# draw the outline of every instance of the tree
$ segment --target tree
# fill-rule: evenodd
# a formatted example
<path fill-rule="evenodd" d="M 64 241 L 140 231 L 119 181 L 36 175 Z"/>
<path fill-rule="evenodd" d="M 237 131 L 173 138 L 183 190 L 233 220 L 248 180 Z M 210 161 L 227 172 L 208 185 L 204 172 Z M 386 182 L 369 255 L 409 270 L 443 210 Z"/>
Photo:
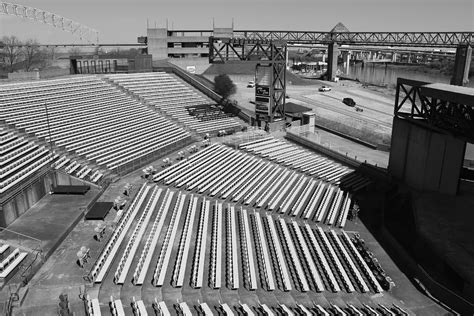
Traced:
<path fill-rule="evenodd" d="M 2 38 L 3 50 L 3 63 L 7 66 L 9 71 L 12 72 L 14 71 L 14 66 L 19 60 L 21 56 L 21 46 L 20 48 L 21 43 L 19 39 L 15 36 L 6 36 Z"/>
<path fill-rule="evenodd" d="M 225 74 L 222 74 L 214 77 L 214 90 L 220 95 L 221 95 L 223 100 L 227 99 L 230 96 L 236 93 L 236 89 L 237 89 L 235 85 L 229 77 L 229 76 Z"/>
<path fill-rule="evenodd" d="M 35 65 L 43 61 L 44 61 L 45 55 L 41 49 L 40 50 L 39 43 L 35 40 L 30 39 L 25 42 L 23 47 L 22 48 L 22 54 L 24 58 L 24 66 L 26 71 L 31 71 L 34 65 Z"/>

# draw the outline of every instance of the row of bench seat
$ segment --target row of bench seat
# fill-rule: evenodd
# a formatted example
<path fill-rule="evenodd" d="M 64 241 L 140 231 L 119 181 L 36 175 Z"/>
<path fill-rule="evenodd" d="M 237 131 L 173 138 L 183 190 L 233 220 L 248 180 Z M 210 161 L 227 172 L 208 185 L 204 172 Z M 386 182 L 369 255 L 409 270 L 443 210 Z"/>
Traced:
<path fill-rule="evenodd" d="M 191 272 L 189 281 L 192 287 L 199 288 L 203 287 L 204 271 L 207 262 L 209 269 L 208 286 L 217 290 L 223 286 L 223 277 L 227 277 L 227 288 L 235 290 L 242 288 L 240 281 L 245 280 L 242 286 L 249 290 L 256 290 L 258 286 L 257 270 L 260 274 L 261 285 L 267 290 L 271 291 L 279 287 L 284 291 L 291 291 L 295 288 L 301 292 L 314 291 L 319 292 L 326 291 L 339 292 L 342 288 L 351 293 L 357 291 L 362 293 L 371 292 L 380 293 L 381 289 L 377 279 L 367 266 L 349 237 L 333 231 L 325 231 L 319 226 L 312 228 L 308 223 L 302 225 L 267 212 L 263 217 L 260 212 L 255 210 L 250 215 L 242 206 L 239 211 L 233 204 L 224 204 L 218 201 L 213 202 L 212 211 L 209 199 L 184 194 L 167 189 L 159 208 L 157 204 L 164 189 L 144 184 L 130 206 L 125 212 L 117 227 L 93 268 L 93 276 L 96 283 L 101 283 L 115 256 L 120 258 L 113 280 L 118 284 L 124 284 L 131 265 L 136 266 L 132 279 L 133 284 L 139 286 L 143 284 L 155 250 L 160 248 L 153 275 L 152 284 L 159 287 L 163 286 L 167 275 L 171 277 L 171 286 L 182 287 L 185 281 L 185 272 L 188 267 Z M 172 210 L 164 237 L 160 237 L 161 232 L 167 213 Z M 210 255 L 206 259 L 207 236 L 210 235 Z M 143 244 L 142 240 L 146 240 L 140 256 L 136 255 L 139 244 Z M 181 215 L 184 223 L 179 236 L 178 231 Z M 194 256 L 192 260 L 186 260 L 193 248 Z M 168 273 L 168 267 L 174 263 L 173 273 Z M 195 220 L 198 226 L 196 231 L 192 230 Z M 173 244 L 178 244 L 177 250 L 173 250 Z M 154 223 L 149 222 L 151 217 L 155 218 Z M 149 230 L 148 237 L 144 232 Z M 256 253 L 258 261 L 253 257 Z M 224 264 L 226 269 L 222 270 Z"/>
<path fill-rule="evenodd" d="M 209 286 L 214 289 L 219 289 L 221 286 L 221 281 L 222 277 L 221 273 L 222 257 L 222 215 L 223 211 L 222 208 L 222 204 L 216 201 L 213 210 L 212 234 L 211 237 L 211 255 L 209 269 Z"/>
<path fill-rule="evenodd" d="M 216 114 L 216 109 L 210 100 L 199 92 L 180 80 L 174 75 L 161 72 L 162 73 L 149 73 L 145 77 L 141 78 L 128 74 L 108 76 L 108 78 L 118 85 L 154 106 L 161 111 L 171 116 L 184 124 L 190 129 L 201 134 L 212 132 L 223 129 L 234 129 L 239 128 L 243 125 L 237 120 L 229 117 L 220 111 Z M 214 114 L 198 116 L 191 114 L 188 110 L 189 108 L 202 107 L 207 104 L 211 104 L 209 107 L 209 112 Z M 205 113 L 205 109 L 200 110 Z"/>
<path fill-rule="evenodd" d="M 163 286 L 166 274 L 170 259 L 171 253 L 177 231 L 179 221 L 182 214 L 185 201 L 187 196 L 179 191 L 175 205 L 169 225 L 164 238 L 159 256 L 153 276 L 152 282 L 154 286 L 158 286 L 159 287 Z"/>
<path fill-rule="evenodd" d="M 102 167 L 113 171 L 134 161 L 173 144 L 177 144 L 189 138 L 190 134 L 175 123 L 167 120 L 156 112 L 131 97 L 116 87 L 97 76 L 51 80 L 28 84 L 23 89 L 17 89 L 19 85 L 3 85 L 0 90 L 7 90 L 11 88 L 17 92 L 0 95 L 1 112 L 0 118 L 19 129 L 24 129 L 25 132 L 48 141 L 52 141 L 56 146 L 60 146 Z M 92 164 L 82 169 L 78 177 L 86 177 L 94 168 Z"/>
<path fill-rule="evenodd" d="M 167 213 L 170 208 L 174 193 L 168 189 L 166 192 L 152 226 L 147 238 L 134 273 L 132 281 L 135 285 L 143 285 L 147 271 L 151 263 L 152 257 L 157 246 L 158 241 Z"/>
<path fill-rule="evenodd" d="M 229 204 L 226 209 L 226 242 L 227 264 L 227 284 L 230 289 L 238 289 L 240 284 L 239 283 L 239 268 L 238 259 L 237 232 L 236 225 L 236 212 L 234 206 Z"/>
<path fill-rule="evenodd" d="M 173 274 L 172 283 L 175 287 L 182 287 L 184 284 L 184 279 L 186 268 L 187 259 L 189 252 L 191 240 L 193 232 L 193 227 L 194 219 L 197 207 L 198 197 L 191 195 L 183 229 L 178 248 L 177 257 L 175 267 Z"/>
<path fill-rule="evenodd" d="M 196 232 L 196 239 L 195 248 L 192 267 L 191 282 L 191 286 L 194 288 L 202 288 L 203 284 L 204 273 L 205 257 L 207 241 L 206 242 L 209 223 L 210 205 L 210 200 L 203 199 L 201 206 L 201 210 L 199 219 L 198 228 Z"/>
<path fill-rule="evenodd" d="M 36 141 L 29 141 L 13 130 L 5 128 L 0 131 L 0 193 L 3 193 L 12 188 L 17 184 L 33 175 L 37 171 L 54 161 L 59 155 L 51 153 L 49 149 L 44 146 L 40 146 Z"/>
<path fill-rule="evenodd" d="M 157 202 L 160 197 L 162 192 L 162 188 L 155 187 L 145 207 L 145 208 L 137 222 L 130 238 L 125 248 L 118 266 L 116 270 L 114 280 L 116 284 L 124 284 L 126 277 L 136 253 L 136 252 L 147 227 L 149 221 L 154 212 Z"/>
<path fill-rule="evenodd" d="M 11 277 L 21 264 L 26 258 L 28 256 L 28 252 L 22 252 L 18 247 L 9 252 L 11 248 L 9 244 L 2 244 L 0 247 L 0 280 L 4 281 L 8 278 Z"/>
<path fill-rule="evenodd" d="M 150 188 L 144 183 L 133 201 L 122 215 L 117 224 L 117 225 L 101 253 L 91 269 L 90 276 L 95 283 L 101 283 L 104 279 L 110 267 L 110 266 L 117 254 L 118 250 L 126 236 L 129 227 L 131 226 L 138 211 L 144 201 L 147 194 Z"/>
<path fill-rule="evenodd" d="M 164 301 L 159 301 L 156 297 L 151 307 L 155 315 L 166 316 L 171 316 L 173 308 L 175 310 L 174 314 L 185 316 L 199 315 L 206 316 L 220 315 L 229 316 L 241 315 L 248 316 L 255 316 L 259 315 L 270 316 L 275 316 L 279 315 L 288 316 L 305 315 L 303 316 L 322 315 L 326 316 L 335 315 L 380 315 L 399 316 L 409 315 L 410 314 L 396 303 L 389 304 L 371 304 L 363 303 L 357 306 L 352 303 L 347 303 L 344 305 L 337 305 L 330 302 L 327 307 L 314 303 L 310 306 L 296 302 L 294 306 L 288 306 L 282 303 L 268 306 L 267 304 L 261 303 L 257 305 L 251 305 L 240 302 L 236 305 L 219 302 L 215 305 L 204 302 L 198 302 L 195 304 L 184 302 L 178 302 L 169 305 Z M 101 315 L 100 306 L 97 299 L 91 299 L 88 294 L 84 300 L 86 315 L 95 316 Z M 126 304 L 120 299 L 116 299 L 111 295 L 109 303 L 109 308 L 112 315 L 117 316 L 125 315 L 125 308 Z M 145 303 L 132 297 L 130 303 L 133 314 L 137 316 L 147 316 L 152 314 L 148 312 Z"/>
<path fill-rule="evenodd" d="M 239 146 L 240 149 L 270 160 L 287 167 L 295 169 L 317 178 L 339 185 L 347 191 L 356 191 L 371 183 L 370 180 L 356 173 L 350 168 L 342 165 L 326 157 L 300 147 L 290 142 L 271 137 L 265 137 L 242 143 Z"/>
<path fill-rule="evenodd" d="M 343 191 L 336 186 L 321 180 L 317 180 L 294 170 L 285 168 L 251 155 L 246 154 L 223 145 L 214 144 L 175 165 L 156 174 L 153 180 L 160 182 L 200 193 L 207 193 L 208 195 L 255 207 L 325 223 L 332 226 L 344 227 L 352 202 L 351 193 Z"/>

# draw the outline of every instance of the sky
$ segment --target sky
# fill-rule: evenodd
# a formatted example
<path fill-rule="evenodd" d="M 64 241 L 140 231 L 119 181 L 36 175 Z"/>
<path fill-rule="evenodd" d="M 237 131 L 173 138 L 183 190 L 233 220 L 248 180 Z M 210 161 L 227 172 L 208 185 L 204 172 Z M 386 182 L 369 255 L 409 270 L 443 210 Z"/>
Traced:
<path fill-rule="evenodd" d="M 98 31 L 100 43 L 137 43 L 137 36 L 146 35 L 147 21 L 149 26 L 166 27 L 168 20 L 168 29 L 212 29 L 213 21 L 216 27 L 231 27 L 234 19 L 234 29 L 247 30 L 287 30 L 310 31 L 329 31 L 340 21 L 351 31 L 433 31 L 474 31 L 474 0 L 303 0 L 135 0 L 10 0 L 7 2 L 34 7 L 66 17 Z M 82 43 L 78 37 L 49 25 L 18 17 L 0 14 L 0 36 L 15 35 L 22 40 L 33 38 L 42 43 Z"/>

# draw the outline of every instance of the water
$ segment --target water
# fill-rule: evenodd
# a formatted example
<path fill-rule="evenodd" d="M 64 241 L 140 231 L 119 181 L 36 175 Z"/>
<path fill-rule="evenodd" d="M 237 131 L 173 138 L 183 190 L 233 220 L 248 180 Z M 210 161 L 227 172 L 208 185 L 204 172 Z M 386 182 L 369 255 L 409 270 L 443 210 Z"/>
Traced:
<path fill-rule="evenodd" d="M 445 74 L 438 73 L 431 69 L 425 69 L 420 66 L 411 66 L 376 63 L 358 63 L 354 65 L 350 65 L 348 74 L 344 71 L 344 67 L 340 66 L 339 69 L 344 75 L 350 78 L 359 80 L 359 81 L 376 85 L 387 85 L 391 87 L 396 86 L 396 82 L 398 77 L 433 83 L 436 82 L 449 84 L 451 77 Z M 469 80 L 468 87 L 474 88 L 474 77 L 470 77 Z"/>

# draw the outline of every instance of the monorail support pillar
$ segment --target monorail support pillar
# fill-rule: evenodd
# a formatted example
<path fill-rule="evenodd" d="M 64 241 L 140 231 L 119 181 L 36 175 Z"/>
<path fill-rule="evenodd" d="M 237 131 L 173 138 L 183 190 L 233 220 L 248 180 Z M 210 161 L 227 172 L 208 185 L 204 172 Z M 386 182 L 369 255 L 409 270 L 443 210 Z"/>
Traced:
<path fill-rule="evenodd" d="M 456 52 L 454 66 L 454 72 L 450 84 L 455 85 L 461 86 L 465 85 L 469 82 L 468 78 L 470 66 L 472 55 L 472 48 L 470 45 L 462 44 L 457 47 Z"/>
<path fill-rule="evenodd" d="M 337 72 L 337 68 L 338 56 L 339 51 L 337 43 L 332 42 L 328 46 L 328 50 L 327 71 L 327 80 L 330 81 L 334 81 L 336 77 Z"/>

